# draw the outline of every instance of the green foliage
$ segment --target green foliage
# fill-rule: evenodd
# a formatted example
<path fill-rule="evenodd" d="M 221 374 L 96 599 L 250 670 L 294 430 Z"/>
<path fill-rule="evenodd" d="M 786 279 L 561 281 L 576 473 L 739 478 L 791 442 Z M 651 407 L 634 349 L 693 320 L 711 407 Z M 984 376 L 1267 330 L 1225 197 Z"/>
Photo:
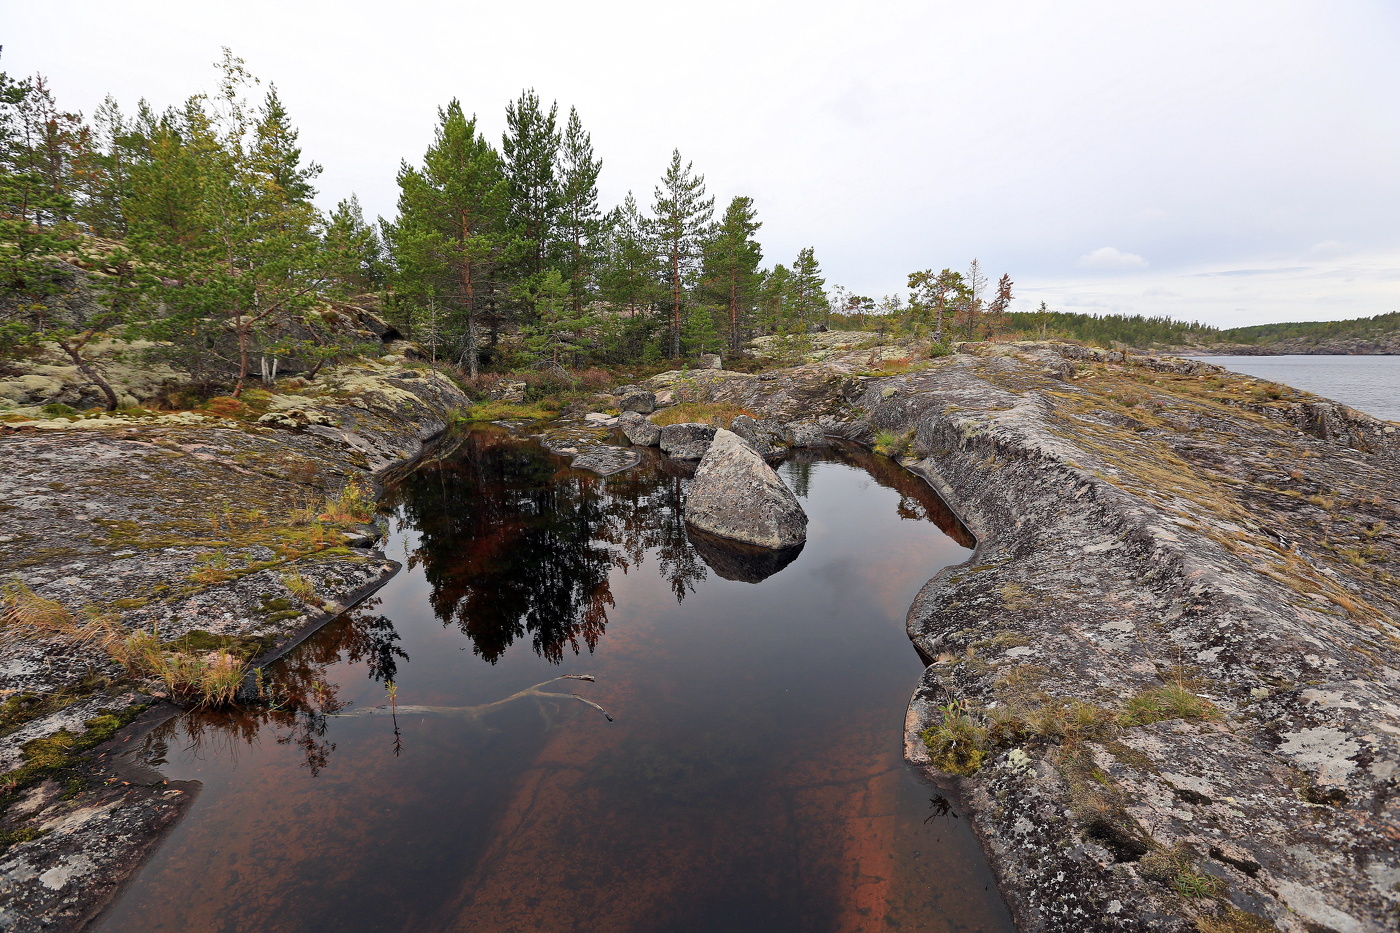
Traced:
<path fill-rule="evenodd" d="M 655 189 L 652 215 L 649 224 L 670 291 L 671 327 L 671 357 L 681 356 L 682 322 L 682 307 L 686 293 L 690 290 L 705 240 L 709 235 L 714 203 L 714 197 L 706 197 L 705 177 L 693 173 L 693 163 L 682 164 L 681 153 L 676 149 L 661 182 Z"/>
<path fill-rule="evenodd" d="M 875 437 L 874 452 L 892 458 L 898 458 L 906 452 L 912 443 L 913 435 L 912 430 L 901 434 L 890 431 L 878 431 Z"/>
<path fill-rule="evenodd" d="M 500 157 L 477 128 L 475 116 L 468 120 L 456 98 L 439 112 L 439 125 L 420 169 L 403 164 L 397 177 L 400 190 L 397 221 L 385 227 L 395 270 L 390 282 L 399 300 L 416 309 L 441 306 L 445 312 L 436 324 L 445 344 L 457 348 L 472 378 L 478 366 L 478 316 L 498 313 L 506 295 L 501 277 L 503 260 L 511 241 L 507 224 L 509 188 Z"/>
<path fill-rule="evenodd" d="M 570 294 L 570 285 L 556 269 L 548 269 L 538 280 L 527 284 L 524 289 L 528 303 L 535 308 L 535 319 L 522 329 L 525 349 L 531 359 L 559 364 L 563 361 L 578 362 L 583 355 L 585 331 L 596 321 L 594 315 L 575 306 Z"/>
<path fill-rule="evenodd" d="M 974 719 L 964 704 L 951 703 L 940 708 L 941 720 L 921 731 L 920 736 L 929 751 L 933 766 L 947 773 L 965 776 L 975 774 L 980 768 L 987 755 L 988 738 L 986 729 Z"/>
<path fill-rule="evenodd" d="M 737 195 L 732 199 L 715 231 L 703 248 L 702 285 L 705 296 L 717 307 L 723 308 L 727 325 L 724 329 L 728 348 L 738 350 L 746 334 L 752 331 L 751 309 L 755 306 L 763 277 L 759 269 L 763 251 L 754 237 L 761 225 L 757 220 L 752 198 Z"/>

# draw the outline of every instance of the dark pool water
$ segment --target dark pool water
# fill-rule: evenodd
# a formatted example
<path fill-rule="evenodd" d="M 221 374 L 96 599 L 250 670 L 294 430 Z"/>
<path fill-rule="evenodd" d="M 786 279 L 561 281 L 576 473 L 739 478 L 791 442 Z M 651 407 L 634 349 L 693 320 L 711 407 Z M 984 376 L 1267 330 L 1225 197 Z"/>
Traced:
<path fill-rule="evenodd" d="M 922 666 L 903 629 L 904 614 L 920 586 L 941 567 L 965 559 L 967 540 L 927 486 L 887 461 L 854 451 L 789 461 L 778 468 L 810 515 L 809 540 L 800 553 L 766 558 L 687 538 L 680 513 L 686 471 L 659 457 L 607 480 L 570 469 L 565 462 L 499 430 L 473 431 L 453 458 L 418 470 L 396 490 L 390 554 L 406 568 L 370 601 L 336 621 L 276 665 L 271 677 L 281 705 L 263 713 L 175 719 L 147 740 L 143 754 L 170 778 L 203 785 L 190 811 L 99 925 L 101 931 L 589 931 L 1012 931 L 972 833 L 934 787 L 920 783 L 902 761 L 902 723 Z"/>

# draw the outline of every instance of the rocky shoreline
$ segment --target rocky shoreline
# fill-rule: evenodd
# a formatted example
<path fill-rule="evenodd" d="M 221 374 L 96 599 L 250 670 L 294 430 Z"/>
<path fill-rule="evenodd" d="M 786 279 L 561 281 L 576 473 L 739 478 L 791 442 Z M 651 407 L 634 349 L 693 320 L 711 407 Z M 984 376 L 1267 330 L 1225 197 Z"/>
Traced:
<path fill-rule="evenodd" d="M 930 580 L 908 615 L 909 634 L 930 665 L 911 703 L 906 734 L 907 758 L 960 791 L 1021 930 L 1027 931 L 1383 931 L 1400 924 L 1400 802 L 1396 795 L 1400 758 L 1400 588 L 1388 569 L 1399 556 L 1394 495 L 1400 464 L 1396 427 L 1320 398 L 1228 374 L 1208 364 L 1052 345 L 970 345 L 964 352 L 896 375 L 881 375 L 862 350 L 778 374 L 675 373 L 653 381 L 689 399 L 730 403 L 778 420 L 817 415 L 831 435 L 904 447 L 902 462 L 937 488 L 979 538 L 974 558 Z"/>
<path fill-rule="evenodd" d="M 316 384 L 273 396 L 262 414 L 244 409 L 236 415 L 152 414 L 9 421 L 0 426 L 0 511 L 5 516 L 0 578 L 17 581 L 75 614 L 99 610 L 129 629 L 156 631 L 162 640 L 211 639 L 268 663 L 384 583 L 399 568 L 375 548 L 382 529 L 345 514 L 316 515 L 353 493 L 368 500 L 385 475 L 419 458 L 469 400 L 447 377 L 392 356 L 327 372 Z M 9 845 L 0 856 L 0 930 L 78 930 L 101 911 L 192 801 L 198 787 L 166 783 L 159 774 L 133 771 L 114 752 L 175 712 L 158 682 L 134 683 L 95 646 L 14 642 L 0 650 L 0 685 L 12 725 L 0 741 L 0 769 L 8 780 L 45 761 L 57 742 L 64 750 L 61 768 L 16 781 L 0 829 Z"/>
<path fill-rule="evenodd" d="M 796 367 L 753 375 L 710 369 L 662 373 L 644 387 L 667 402 L 726 403 L 757 417 L 734 428 L 768 444 L 755 425 L 820 424 L 815 432 L 871 446 L 928 480 L 978 538 L 974 558 L 931 579 L 908 612 L 908 630 L 929 666 L 908 708 L 905 757 L 962 797 L 1022 931 L 1382 931 L 1400 923 L 1400 647 L 1396 481 L 1400 476 L 1398 428 L 1317 397 L 1196 363 L 1057 344 L 972 344 L 934 361 L 916 341 L 877 346 L 868 335 L 820 334 Z M 413 461 L 467 400 L 448 379 L 391 358 L 338 372 L 244 420 L 178 415 L 11 422 L 0 435 L 0 491 L 7 539 L 0 569 L 75 612 L 93 604 L 174 639 L 199 625 L 212 636 L 240 638 L 268 659 L 395 572 L 373 547 L 378 529 L 346 523 L 337 541 L 317 539 L 289 516 Z M 0 737 L 6 771 L 32 757 L 34 741 L 66 732 L 95 745 L 81 784 L 33 781 L 12 798 L 3 828 L 12 844 L 0 857 L 0 930 L 79 929 L 101 910 L 198 791 L 123 769 L 110 751 L 173 710 L 153 685 L 120 682 L 100 657 L 33 646 L 0 652 L 0 685 L 10 697 L 60 696 L 65 700 Z M 602 474 L 629 467 L 636 452 L 606 444 L 610 417 L 551 427 L 541 442 Z"/>

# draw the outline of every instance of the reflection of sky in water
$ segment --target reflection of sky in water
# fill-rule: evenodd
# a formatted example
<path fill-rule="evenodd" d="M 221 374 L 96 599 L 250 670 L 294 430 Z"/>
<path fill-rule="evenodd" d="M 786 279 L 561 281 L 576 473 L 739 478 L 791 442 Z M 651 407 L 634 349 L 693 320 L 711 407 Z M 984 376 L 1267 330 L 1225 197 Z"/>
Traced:
<path fill-rule="evenodd" d="M 861 467 L 833 460 L 787 463 L 780 469 L 810 513 L 809 540 L 798 558 L 758 583 L 726 579 L 697 557 L 676 517 L 681 480 L 657 461 L 607 481 L 568 470 L 536 449 L 489 436 L 463 459 L 419 474 L 408 484 L 390 556 L 410 564 L 368 606 L 329 627 L 279 666 L 288 688 L 285 708 L 255 717 L 204 717 L 173 728 L 164 740 L 169 777 L 204 782 L 194 806 L 103 925 L 102 930 L 803 930 L 867 928 L 871 915 L 927 930 L 1010 930 L 966 822 L 929 818 L 932 790 L 912 780 L 901 759 L 902 716 L 921 667 L 903 631 L 903 614 L 926 578 L 967 553 L 926 519 L 940 505 L 922 483 L 885 460 L 859 454 Z M 386 704 L 385 666 L 393 661 L 400 715 L 334 715 Z M 617 719 L 612 723 L 569 693 L 599 704 Z M 562 674 L 586 674 L 597 680 L 548 681 Z"/>

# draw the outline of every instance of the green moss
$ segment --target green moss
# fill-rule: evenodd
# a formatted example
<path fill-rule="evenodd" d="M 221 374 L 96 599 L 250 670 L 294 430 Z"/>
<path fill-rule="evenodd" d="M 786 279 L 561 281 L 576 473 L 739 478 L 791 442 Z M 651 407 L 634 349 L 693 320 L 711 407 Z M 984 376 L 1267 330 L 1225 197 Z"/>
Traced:
<path fill-rule="evenodd" d="M 276 636 L 270 634 L 261 636 L 241 635 L 216 635 L 203 630 L 194 630 L 176 638 L 163 643 L 161 647 L 166 650 L 195 655 L 201 655 L 216 651 L 231 655 L 240 660 L 248 661 L 268 651 L 276 643 Z"/>
<path fill-rule="evenodd" d="M 111 608 L 120 610 L 139 609 L 144 607 L 148 604 L 150 600 L 146 598 L 124 598 L 113 601 L 109 604 Z"/>
<path fill-rule="evenodd" d="M 137 704 L 118 712 L 104 711 L 84 722 L 85 732 L 75 733 L 63 728 L 50 735 L 30 740 L 21 746 L 24 764 L 0 776 L 0 810 L 7 808 L 22 790 L 46 778 L 66 776 L 70 779 L 81 776 L 74 771 L 84 760 L 82 753 L 110 739 L 119 729 L 128 724 L 144 709 L 144 705 Z"/>

